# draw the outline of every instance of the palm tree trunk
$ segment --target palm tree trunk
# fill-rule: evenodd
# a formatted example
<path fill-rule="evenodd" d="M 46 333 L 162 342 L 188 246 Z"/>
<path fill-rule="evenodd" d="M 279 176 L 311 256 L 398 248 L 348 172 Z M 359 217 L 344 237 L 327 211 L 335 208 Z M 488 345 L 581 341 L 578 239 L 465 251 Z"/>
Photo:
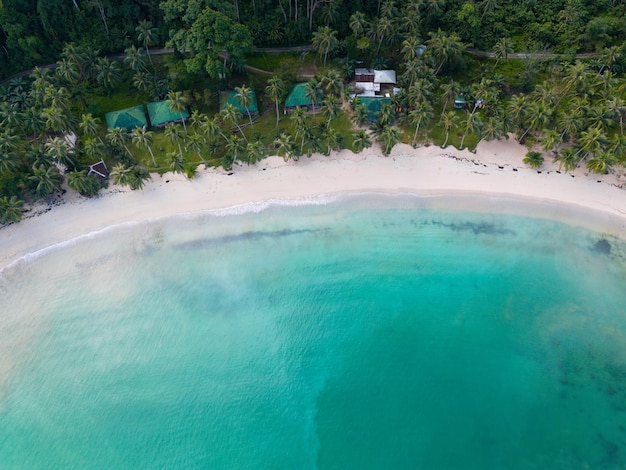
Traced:
<path fill-rule="evenodd" d="M 447 144 L 449 136 L 449 131 L 446 132 L 446 137 L 442 147 L 445 148 Z"/>
<path fill-rule="evenodd" d="M 154 166 L 157 167 L 157 164 L 152 150 L 150 146 L 151 145 L 147 145 L 147 147 L 151 156 Z"/>
<path fill-rule="evenodd" d="M 414 144 L 416 141 L 417 135 L 418 133 L 421 120 L 419 121 L 418 121 L 414 135 L 413 140 Z"/>
<path fill-rule="evenodd" d="M 279 121 L 279 112 L 278 99 L 275 103 L 276 107 L 276 127 L 278 127 Z"/>

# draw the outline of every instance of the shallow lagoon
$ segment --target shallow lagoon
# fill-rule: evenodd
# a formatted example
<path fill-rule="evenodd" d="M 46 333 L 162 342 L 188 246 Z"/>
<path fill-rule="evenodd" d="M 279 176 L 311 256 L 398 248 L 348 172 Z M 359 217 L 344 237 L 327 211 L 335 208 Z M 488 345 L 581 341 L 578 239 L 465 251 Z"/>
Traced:
<path fill-rule="evenodd" d="M 327 204 L 277 206 L 238 213 L 215 213 L 123 226 L 55 248 L 3 272 L 0 282 L 0 458 L 3 468 L 407 468 L 623 468 L 626 464 L 626 244 L 617 238 L 549 220 L 501 214 L 444 210 L 446 204 L 413 196 L 342 197 Z"/>

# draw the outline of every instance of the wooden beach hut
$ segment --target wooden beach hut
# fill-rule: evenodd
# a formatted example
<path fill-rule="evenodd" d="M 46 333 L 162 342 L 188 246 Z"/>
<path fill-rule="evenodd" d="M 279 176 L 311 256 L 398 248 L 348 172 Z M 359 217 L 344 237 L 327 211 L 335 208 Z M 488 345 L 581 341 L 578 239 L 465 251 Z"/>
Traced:
<path fill-rule="evenodd" d="M 188 119 L 190 115 L 188 110 L 186 108 L 181 112 L 173 111 L 167 101 L 168 100 L 161 100 L 163 101 L 151 102 L 147 104 L 148 115 L 152 126 L 159 127 L 163 126 L 171 122 L 175 122 Z"/>
<path fill-rule="evenodd" d="M 108 128 L 121 128 L 129 132 L 136 127 L 143 127 L 148 125 L 143 105 L 138 105 L 133 107 L 111 112 L 105 114 L 105 118 Z"/>

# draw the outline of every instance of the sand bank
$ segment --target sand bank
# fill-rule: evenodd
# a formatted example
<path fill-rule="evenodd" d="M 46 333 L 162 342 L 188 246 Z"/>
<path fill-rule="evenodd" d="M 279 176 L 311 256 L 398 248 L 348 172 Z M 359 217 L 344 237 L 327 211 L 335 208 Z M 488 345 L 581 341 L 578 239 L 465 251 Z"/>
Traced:
<path fill-rule="evenodd" d="M 558 219 L 563 208 L 575 209 L 589 210 L 600 216 L 594 227 L 618 235 L 626 226 L 626 191 L 619 188 L 623 182 L 614 175 L 588 175 L 582 168 L 568 175 L 548 162 L 540 172 L 530 169 L 521 162 L 528 150 L 513 139 L 481 143 L 475 153 L 433 146 L 414 149 L 406 145 L 396 145 L 389 157 L 383 156 L 379 147 L 372 147 L 357 155 L 346 149 L 327 157 L 320 155 L 287 162 L 278 157 L 270 157 L 253 166 L 238 166 L 229 174 L 220 169 L 201 170 L 195 179 L 190 181 L 183 176 L 169 173 L 162 176 L 154 175 L 142 191 L 133 191 L 113 185 L 96 199 L 86 199 L 69 190 L 64 202 L 48 211 L 11 226 L 0 229 L 0 269 L 7 266 L 26 255 L 67 240 L 125 222 L 148 220 L 183 213 L 222 208 L 275 199 L 299 199 L 348 192 L 374 192 L 409 193 L 419 195 L 452 195 L 465 194 L 488 195 L 498 199 L 519 198 L 548 202 L 554 209 L 547 216 Z M 585 225 L 585 217 L 581 216 L 581 225 Z"/>

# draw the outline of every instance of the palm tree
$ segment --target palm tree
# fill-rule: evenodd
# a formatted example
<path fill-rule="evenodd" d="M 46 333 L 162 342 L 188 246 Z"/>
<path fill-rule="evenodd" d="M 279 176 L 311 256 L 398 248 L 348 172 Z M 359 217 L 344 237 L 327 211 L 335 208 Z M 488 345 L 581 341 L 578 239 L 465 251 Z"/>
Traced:
<path fill-rule="evenodd" d="M 246 155 L 246 162 L 248 165 L 257 163 L 263 159 L 266 155 L 266 147 L 262 142 L 257 140 L 257 141 L 247 144 L 245 153 Z"/>
<path fill-rule="evenodd" d="M 152 23 L 146 20 L 142 20 L 136 28 L 137 35 L 137 39 L 144 47 L 154 70 L 154 66 L 150 54 L 148 47 L 156 43 L 158 38 L 157 33 L 157 29 L 153 27 Z"/>
<path fill-rule="evenodd" d="M 578 141 L 580 149 L 577 153 L 584 152 L 583 156 L 585 157 L 592 153 L 596 154 L 600 151 L 603 145 L 607 141 L 606 136 L 600 126 L 595 127 L 587 130 L 580 133 Z"/>
<path fill-rule="evenodd" d="M 393 106 L 389 103 L 385 103 L 381 105 L 378 120 L 378 122 L 381 127 L 385 127 L 391 124 L 395 116 L 395 112 Z"/>
<path fill-rule="evenodd" d="M 130 151 L 126 143 L 128 136 L 125 130 L 116 126 L 115 128 L 110 128 L 107 133 L 107 138 L 111 144 L 111 145 L 124 148 L 130 157 L 132 162 L 135 162 L 135 157 Z"/>
<path fill-rule="evenodd" d="M 208 142 L 206 143 L 212 143 L 217 135 L 220 135 L 227 143 L 228 139 L 221 129 L 218 124 L 218 116 L 216 116 L 212 119 L 207 118 L 202 120 L 200 124 L 201 130 Z"/>
<path fill-rule="evenodd" d="M 275 76 L 268 80 L 268 84 L 265 90 L 275 104 L 276 110 L 276 127 L 278 127 L 279 119 L 279 104 L 283 97 L 285 92 L 285 84 L 279 77 Z"/>
<path fill-rule="evenodd" d="M 279 137 L 274 140 L 274 145 L 279 156 L 282 156 L 285 161 L 287 161 L 295 157 L 294 151 L 293 144 L 291 140 L 291 136 L 285 133 L 281 133 Z"/>
<path fill-rule="evenodd" d="M 449 36 L 440 29 L 435 33 L 429 33 L 430 38 L 427 42 L 427 53 L 434 58 L 438 65 L 435 70 L 435 76 L 439 73 L 444 64 L 448 63 L 452 60 L 461 56 L 464 46 L 459 37 L 454 32 Z"/>
<path fill-rule="evenodd" d="M 383 42 L 388 36 L 392 34 L 394 28 L 394 24 L 390 18 L 385 16 L 383 16 L 378 18 L 375 22 L 371 24 L 370 29 L 370 38 L 373 40 L 377 40 L 378 42 L 376 53 L 377 55 L 379 53 Z"/>
<path fill-rule="evenodd" d="M 141 52 L 136 46 L 132 45 L 125 50 L 125 56 L 124 61 L 129 67 L 133 72 L 145 71 L 145 68 Z"/>
<path fill-rule="evenodd" d="M 343 79 L 340 72 L 337 70 L 329 70 L 323 75 L 320 80 L 320 84 L 324 91 L 325 96 L 329 96 L 340 97 L 343 95 Z"/>
<path fill-rule="evenodd" d="M 166 159 L 169 165 L 169 169 L 174 173 L 185 174 L 186 168 L 186 162 L 182 154 L 180 154 L 174 151 L 175 152 L 168 152 L 166 155 Z"/>
<path fill-rule="evenodd" d="M 116 62 L 100 56 L 96 61 L 94 69 L 97 83 L 103 87 L 109 95 L 113 91 L 120 78 L 120 73 L 119 68 Z"/>
<path fill-rule="evenodd" d="M 544 161 L 544 157 L 539 152 L 533 151 L 529 151 L 524 158 L 523 162 L 528 165 L 533 169 L 537 169 L 541 167 Z"/>
<path fill-rule="evenodd" d="M 244 146 L 243 142 L 240 138 L 233 134 L 226 145 L 226 150 L 225 161 L 228 161 L 228 165 L 224 168 L 230 169 L 234 165 L 236 161 L 241 159 L 241 156 L 244 150 Z"/>
<path fill-rule="evenodd" d="M 413 139 L 413 144 L 415 145 L 419 128 L 422 123 L 428 126 L 428 122 L 432 119 L 433 115 L 432 111 L 432 107 L 429 103 L 425 101 L 421 101 L 415 105 L 415 107 L 409 114 L 409 118 L 411 123 L 415 125 L 415 131 Z"/>
<path fill-rule="evenodd" d="M 305 138 L 306 138 L 305 133 L 308 126 L 306 115 L 303 109 L 298 106 L 295 111 L 291 115 L 290 119 L 294 122 L 295 132 L 295 139 L 301 138 L 300 154 L 302 154 L 304 146 Z"/>
<path fill-rule="evenodd" d="M 223 120 L 231 122 L 231 124 L 235 125 L 247 143 L 247 139 L 242 129 L 238 123 L 241 117 L 241 114 L 237 108 L 231 104 L 227 104 L 222 110 L 220 114 L 221 114 Z"/>
<path fill-rule="evenodd" d="M 481 138 L 479 142 L 483 140 L 490 141 L 498 139 L 504 135 L 502 121 L 498 116 L 495 117 L 489 117 L 480 130 L 480 136 Z"/>
<path fill-rule="evenodd" d="M 333 30 L 327 26 L 318 29 L 312 36 L 312 44 L 316 51 L 319 53 L 320 57 L 324 56 L 324 67 L 326 64 L 328 54 L 333 52 L 338 46 L 339 42 L 336 36 L 338 32 Z"/>
<path fill-rule="evenodd" d="M 98 131 L 100 128 L 101 121 L 100 118 L 94 117 L 91 113 L 87 113 L 82 115 L 78 126 L 81 131 L 85 135 L 93 137 L 98 136 Z"/>
<path fill-rule="evenodd" d="M 249 108 L 252 103 L 253 99 L 253 93 L 251 89 L 244 85 L 241 87 L 235 87 L 235 93 L 234 97 L 236 101 L 238 101 L 240 105 L 244 107 L 248 115 L 250 124 L 253 129 L 253 125 Z"/>
<path fill-rule="evenodd" d="M 314 107 L 320 104 L 323 96 L 322 86 L 320 81 L 314 76 L 310 81 L 305 84 L 304 91 L 304 97 L 310 100 Z"/>
<path fill-rule="evenodd" d="M 449 134 L 452 127 L 458 126 L 458 118 L 457 114 L 453 111 L 449 111 L 442 114 L 441 119 L 441 124 L 445 132 L 445 140 L 442 146 L 444 148 L 446 147 L 449 138 Z"/>
<path fill-rule="evenodd" d="M 174 144 L 178 146 L 179 152 L 180 157 L 183 158 L 182 144 L 184 141 L 186 133 L 184 129 L 177 125 L 173 123 L 169 123 L 166 127 L 164 133 L 166 137 Z"/>
<path fill-rule="evenodd" d="M 206 143 L 204 137 L 199 132 L 195 132 L 188 135 L 187 139 L 188 145 L 185 151 L 188 151 L 189 147 L 193 147 L 195 150 L 198 156 L 207 168 L 210 167 L 208 163 L 204 158 L 201 152 L 204 143 Z"/>
<path fill-rule="evenodd" d="M 179 113 L 180 118 L 182 122 L 184 130 L 187 131 L 186 127 L 185 120 L 183 116 L 183 112 L 187 109 L 187 100 L 182 92 L 170 92 L 167 96 L 166 102 L 171 111 Z"/>
<path fill-rule="evenodd" d="M 130 186 L 132 178 L 130 173 L 134 172 L 132 168 L 127 166 L 120 163 L 114 166 L 111 171 L 109 175 L 114 182 L 118 185 L 123 186 Z"/>
<path fill-rule="evenodd" d="M 361 129 L 353 134 L 353 142 L 352 146 L 355 153 L 360 153 L 364 148 L 369 148 L 372 144 L 368 134 L 365 130 Z"/>
<path fill-rule="evenodd" d="M 143 147 L 148 150 L 153 161 L 154 167 L 158 167 L 151 147 L 153 136 L 153 132 L 147 130 L 146 126 L 140 127 L 136 126 L 131 133 L 132 142 L 139 148 Z"/>
<path fill-rule="evenodd" d="M 469 114 L 465 120 L 464 130 L 461 141 L 460 145 L 460 149 L 464 149 L 464 141 L 467 135 L 467 134 L 476 132 L 479 130 L 482 123 L 481 122 L 476 115 L 472 113 L 473 114 Z"/>
<path fill-rule="evenodd" d="M 341 108 L 339 100 L 335 96 L 331 95 L 326 98 L 322 103 L 322 113 L 326 116 L 327 120 L 326 124 L 326 128 L 329 129 L 331 121 L 337 117 Z"/>
<path fill-rule="evenodd" d="M 34 185 L 33 193 L 37 198 L 42 198 L 60 189 L 62 182 L 62 177 L 57 167 L 53 165 L 47 167 L 44 165 L 34 166 L 32 170 L 33 174 L 28 178 Z"/>
<path fill-rule="evenodd" d="M 612 47 L 605 48 L 601 51 L 600 55 L 602 62 L 602 66 L 598 72 L 598 76 L 602 75 L 603 70 L 608 67 L 609 71 L 613 65 L 621 59 L 622 51 L 622 46 L 610 46 Z"/>
<path fill-rule="evenodd" d="M 23 206 L 24 202 L 18 199 L 17 196 L 14 195 L 10 197 L 4 197 L 0 198 L 0 223 L 5 224 L 9 224 L 18 222 L 21 220 L 24 210 Z"/>
<path fill-rule="evenodd" d="M 325 134 L 326 146 L 327 146 L 325 155 L 329 155 L 332 150 L 337 150 L 340 148 L 342 139 L 340 134 L 333 128 L 329 128 Z"/>
<path fill-rule="evenodd" d="M 578 153 L 574 149 L 570 148 L 562 149 L 554 159 L 555 162 L 559 162 L 559 170 L 563 169 L 567 172 L 573 170 L 577 167 L 579 160 Z"/>
<path fill-rule="evenodd" d="M 356 98 L 355 98 L 352 103 L 353 108 L 352 117 L 353 122 L 358 126 L 362 126 L 366 121 L 368 116 L 368 112 L 365 106 Z"/>
<path fill-rule="evenodd" d="M 129 178 L 129 183 L 130 187 L 134 190 L 143 189 L 144 183 L 150 179 L 150 173 L 146 169 L 139 165 L 135 165 L 130 171 Z"/>
<path fill-rule="evenodd" d="M 504 37 L 499 40 L 496 43 L 493 50 L 496 60 L 494 67 L 494 70 L 498 64 L 501 59 L 508 59 L 508 54 L 513 53 L 512 44 L 509 38 Z"/>
<path fill-rule="evenodd" d="M 383 128 L 378 140 L 383 143 L 383 154 L 388 155 L 395 144 L 399 142 L 400 138 L 400 132 L 398 128 L 393 126 L 387 126 Z"/>
<path fill-rule="evenodd" d="M 364 32 L 367 27 L 367 22 L 365 14 L 359 11 L 352 14 L 349 20 L 349 26 L 355 37 L 356 38 L 360 36 Z"/>
<path fill-rule="evenodd" d="M 403 41 L 401 45 L 401 53 L 405 62 L 411 62 L 418 58 L 418 48 L 421 44 L 418 37 L 412 35 Z"/>
<path fill-rule="evenodd" d="M 449 102 L 453 101 L 460 92 L 460 85 L 456 82 L 454 80 L 450 80 L 449 82 L 441 85 L 440 89 L 441 93 L 441 97 L 443 100 L 443 105 L 441 115 L 443 115 L 447 111 L 447 107 Z"/>
<path fill-rule="evenodd" d="M 64 138 L 59 137 L 55 137 L 44 144 L 47 154 L 51 157 L 58 163 L 62 165 L 67 169 L 74 169 L 77 163 L 73 157 L 73 150 L 69 144 Z"/>
<path fill-rule="evenodd" d="M 87 175 L 86 169 L 81 171 L 73 171 L 68 174 L 67 181 L 69 187 L 83 196 L 90 197 L 94 196 L 99 190 L 101 186 L 97 178 Z"/>
<path fill-rule="evenodd" d="M 588 159 L 586 163 L 586 167 L 591 171 L 597 174 L 606 174 L 610 172 L 612 168 L 615 163 L 615 158 L 610 152 L 604 151 L 599 151 L 592 158 Z"/>

